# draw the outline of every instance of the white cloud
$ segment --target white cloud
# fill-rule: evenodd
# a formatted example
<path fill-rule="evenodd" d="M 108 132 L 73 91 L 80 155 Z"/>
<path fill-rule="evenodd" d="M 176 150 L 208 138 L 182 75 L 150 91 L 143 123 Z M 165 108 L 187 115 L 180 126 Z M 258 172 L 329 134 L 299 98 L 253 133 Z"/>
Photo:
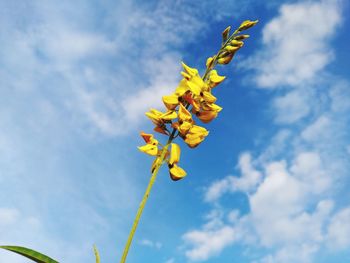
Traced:
<path fill-rule="evenodd" d="M 282 5 L 279 11 L 279 15 L 268 23 L 263 30 L 263 43 L 265 46 L 265 50 L 247 63 L 248 67 L 256 69 L 258 73 L 256 77 L 257 84 L 262 87 L 269 87 L 271 88 L 286 85 L 299 85 L 311 80 L 334 58 L 332 50 L 329 45 L 329 39 L 335 31 L 341 20 L 339 6 L 337 1 L 329 0 L 321 1 L 305 1 L 297 3 Z"/>
<path fill-rule="evenodd" d="M 194 230 L 186 233 L 183 237 L 184 241 L 190 244 L 191 248 L 186 251 L 186 255 L 190 260 L 197 261 L 201 261 L 206 260 L 210 257 L 219 254 L 227 245 L 232 244 L 235 239 L 235 233 L 233 228 L 228 226 L 224 226 L 217 229 Z"/>
<path fill-rule="evenodd" d="M 304 117 L 307 116 L 310 111 L 310 106 L 311 106 L 305 93 L 305 91 L 300 91 L 292 91 L 282 96 L 278 97 L 274 100 L 273 105 L 277 113 L 275 119 L 277 123 L 289 124 L 298 121 Z"/>
<path fill-rule="evenodd" d="M 331 125 L 331 122 L 327 116 L 323 115 L 322 115 L 310 125 L 304 129 L 301 135 L 301 137 L 305 140 L 310 141 L 315 140 L 319 140 L 323 132 L 329 130 L 329 125 Z"/>
<path fill-rule="evenodd" d="M 337 250 L 342 249 L 346 249 L 350 247 L 350 207 L 347 207 L 340 211 L 335 214 L 331 219 L 330 223 L 328 227 L 328 232 L 327 243 L 330 248 Z"/>
<path fill-rule="evenodd" d="M 242 191 L 249 192 L 255 189 L 256 185 L 260 182 L 262 176 L 260 172 L 255 169 L 252 164 L 251 155 L 248 153 L 243 153 L 239 158 L 238 167 L 241 173 L 241 177 L 228 176 L 218 181 L 213 183 L 207 190 L 205 194 L 205 200 L 209 202 L 213 202 L 217 200 L 226 193 L 238 191 Z"/>

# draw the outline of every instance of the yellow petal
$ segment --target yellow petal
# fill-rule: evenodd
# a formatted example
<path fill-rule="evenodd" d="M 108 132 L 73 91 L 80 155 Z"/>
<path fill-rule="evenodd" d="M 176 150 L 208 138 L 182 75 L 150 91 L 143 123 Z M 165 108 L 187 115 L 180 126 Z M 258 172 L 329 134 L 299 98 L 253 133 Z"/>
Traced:
<path fill-rule="evenodd" d="M 212 88 L 216 86 L 221 83 L 221 82 L 225 80 L 225 78 L 227 77 L 218 75 L 217 71 L 216 70 L 212 70 L 210 73 L 209 78 L 210 84 L 209 84 Z"/>
<path fill-rule="evenodd" d="M 189 92 L 189 88 L 187 84 L 187 80 L 186 79 L 182 79 L 180 82 L 179 86 L 176 88 L 175 93 L 179 97 L 184 95 L 188 90 Z"/>
<path fill-rule="evenodd" d="M 185 143 L 191 148 L 193 148 L 199 145 L 204 139 L 204 137 L 202 137 L 195 135 L 191 134 L 187 134 L 185 138 Z"/>
<path fill-rule="evenodd" d="M 185 72 L 191 76 L 196 76 L 194 75 L 198 74 L 198 70 L 196 68 L 192 68 L 188 66 L 183 62 L 181 62 L 184 70 L 185 70 Z"/>
<path fill-rule="evenodd" d="M 211 92 L 204 91 L 202 96 L 204 100 L 208 103 L 216 103 L 214 102 L 218 99 L 214 96 L 210 93 Z"/>
<path fill-rule="evenodd" d="M 160 124 L 161 120 L 160 116 L 163 114 L 163 113 L 155 109 L 151 109 L 150 111 L 145 113 L 146 116 L 152 120 L 152 122 L 156 124 L 156 125 Z"/>
<path fill-rule="evenodd" d="M 213 120 L 213 119 L 217 117 L 218 113 L 215 111 L 202 111 L 197 114 L 197 117 L 204 123 L 208 123 Z"/>
<path fill-rule="evenodd" d="M 197 125 L 193 125 L 191 129 L 190 130 L 190 134 L 202 137 L 206 137 L 209 133 L 208 130 L 207 130 L 203 127 Z"/>
<path fill-rule="evenodd" d="M 185 135 L 190 129 L 191 127 L 192 129 L 193 124 L 190 122 L 184 121 L 186 122 L 184 122 L 180 125 L 179 125 L 177 129 L 178 129 L 179 132 L 183 135 Z"/>
<path fill-rule="evenodd" d="M 242 31 L 248 29 L 253 26 L 257 23 L 258 23 L 258 20 L 253 21 L 249 20 L 245 20 L 247 21 L 243 21 L 238 29 L 238 31 Z"/>
<path fill-rule="evenodd" d="M 201 91 L 204 90 L 206 85 L 202 78 L 197 74 L 198 75 L 193 76 L 190 81 L 199 87 Z"/>
<path fill-rule="evenodd" d="M 191 78 L 191 74 L 190 76 L 189 74 L 185 72 L 181 72 L 181 74 L 185 79 L 189 80 Z"/>
<path fill-rule="evenodd" d="M 162 120 L 164 120 L 169 121 L 174 119 L 177 118 L 177 114 L 176 111 L 167 111 L 167 112 L 163 114 L 160 116 Z"/>
<path fill-rule="evenodd" d="M 180 107 L 178 111 L 178 116 L 181 121 L 188 121 L 188 122 L 192 121 L 192 116 L 190 112 L 181 104 L 180 103 Z"/>
<path fill-rule="evenodd" d="M 185 171 L 180 167 L 175 164 L 169 169 L 171 179 L 174 181 L 175 181 L 179 180 L 183 178 L 187 175 Z"/>
<path fill-rule="evenodd" d="M 167 108 L 169 110 L 174 110 L 177 106 L 179 104 L 178 97 L 176 94 L 170 94 L 172 95 L 163 96 L 162 99 L 164 104 Z"/>
<path fill-rule="evenodd" d="M 191 81 L 187 81 L 189 82 L 187 83 L 189 88 L 192 93 L 198 96 L 199 96 L 202 90 L 201 86 L 199 86 L 195 83 Z"/>
<path fill-rule="evenodd" d="M 138 147 L 139 150 L 145 153 L 150 155 L 155 156 L 158 154 L 158 149 L 157 145 L 150 144 L 146 144 L 146 145 Z"/>
<path fill-rule="evenodd" d="M 211 104 L 203 104 L 202 106 L 204 110 L 213 111 L 220 112 L 222 109 L 223 108 L 218 105 L 213 103 Z"/>
<path fill-rule="evenodd" d="M 172 165 L 179 162 L 180 158 L 181 150 L 180 151 L 180 146 L 178 144 L 172 143 L 171 144 L 171 149 L 170 153 L 169 164 Z"/>

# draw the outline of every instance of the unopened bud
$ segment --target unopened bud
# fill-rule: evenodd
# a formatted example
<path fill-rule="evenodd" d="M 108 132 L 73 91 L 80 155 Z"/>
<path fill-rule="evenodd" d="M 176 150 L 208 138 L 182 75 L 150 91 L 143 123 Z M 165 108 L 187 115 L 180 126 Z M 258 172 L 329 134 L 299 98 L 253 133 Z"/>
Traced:
<path fill-rule="evenodd" d="M 239 33 L 240 32 L 247 29 L 251 28 L 253 26 L 258 23 L 258 20 L 253 21 L 249 20 L 247 20 L 243 22 L 242 23 L 238 29 Z"/>

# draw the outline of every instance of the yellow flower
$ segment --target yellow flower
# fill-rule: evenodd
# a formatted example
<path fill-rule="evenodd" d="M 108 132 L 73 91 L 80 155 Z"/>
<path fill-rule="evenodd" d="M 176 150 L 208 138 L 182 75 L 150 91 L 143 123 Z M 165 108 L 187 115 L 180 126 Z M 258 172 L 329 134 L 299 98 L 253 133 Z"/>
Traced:
<path fill-rule="evenodd" d="M 176 111 L 172 110 L 168 110 L 168 111 L 164 113 L 155 109 L 151 109 L 150 111 L 145 113 L 145 115 L 151 119 L 153 123 L 157 125 L 157 126 L 161 126 L 165 121 L 169 121 L 178 117 Z"/>
<path fill-rule="evenodd" d="M 179 86 L 176 88 L 175 93 L 179 97 L 184 95 L 188 90 L 189 92 L 189 88 L 187 84 L 187 79 L 182 79 L 180 82 Z"/>
<path fill-rule="evenodd" d="M 181 122 L 180 120 L 180 124 L 179 122 L 173 123 L 172 127 L 176 129 L 180 132 L 181 135 L 185 135 L 193 125 L 193 122 L 186 122 L 188 121 Z"/>
<path fill-rule="evenodd" d="M 155 156 L 158 154 L 158 147 L 154 145 L 148 144 L 146 144 L 146 145 L 138 147 L 138 148 L 140 151 L 150 155 Z"/>
<path fill-rule="evenodd" d="M 187 174 L 183 169 L 175 164 L 171 167 L 169 167 L 169 170 L 170 176 L 173 181 L 177 181 L 185 177 Z"/>
<path fill-rule="evenodd" d="M 175 94 L 170 94 L 172 95 L 163 96 L 162 99 L 164 104 L 168 110 L 174 110 L 179 104 L 179 97 Z"/>
<path fill-rule="evenodd" d="M 149 134 L 142 132 L 140 134 L 146 143 L 146 145 L 138 147 L 139 150 L 145 153 L 150 155 L 155 156 L 158 154 L 158 141 L 155 139 L 154 138 L 152 134 Z"/>
<path fill-rule="evenodd" d="M 164 113 L 160 116 L 161 120 L 166 121 L 170 121 L 177 118 L 177 114 L 176 111 L 172 110 L 170 110 Z"/>
<path fill-rule="evenodd" d="M 192 116 L 190 112 L 181 104 L 180 105 L 178 112 L 178 116 L 179 120 L 185 122 L 185 121 L 190 122 L 192 122 Z"/>
<path fill-rule="evenodd" d="M 220 112 L 222 109 L 223 108 L 218 105 L 213 103 L 210 104 L 203 104 L 202 106 L 203 110 L 213 111 Z"/>
<path fill-rule="evenodd" d="M 175 181 L 179 180 L 185 177 L 186 175 L 186 173 L 181 167 L 177 166 L 178 161 L 179 163 L 181 151 L 179 145 L 175 144 L 176 143 L 171 143 L 171 147 L 170 156 L 168 163 L 169 171 L 171 179 Z"/>
<path fill-rule="evenodd" d="M 186 71 L 184 72 L 192 77 L 199 74 L 197 69 L 193 68 L 192 68 L 188 66 L 183 62 L 181 62 L 182 65 L 184 70 Z"/>
<path fill-rule="evenodd" d="M 199 96 L 201 92 L 201 91 L 205 89 L 206 84 L 200 76 L 197 69 L 189 67 L 184 63 L 182 61 L 182 65 L 185 71 L 182 75 L 184 76 L 187 81 L 187 83 L 186 83 L 190 91 L 195 95 Z"/>
<path fill-rule="evenodd" d="M 212 70 L 211 72 L 210 70 L 209 79 L 209 84 L 210 88 L 214 88 L 215 87 L 225 80 L 226 77 L 224 76 L 219 76 L 216 70 Z"/>
<path fill-rule="evenodd" d="M 185 135 L 192 127 L 194 122 L 191 114 L 181 103 L 180 106 L 178 113 L 179 122 L 173 123 L 172 127 L 178 130 L 181 135 Z"/>
<path fill-rule="evenodd" d="M 216 97 L 211 94 L 211 92 L 204 91 L 202 94 L 202 97 L 204 101 L 211 104 L 211 103 L 215 103 L 217 99 Z"/>
<path fill-rule="evenodd" d="M 154 124 L 158 126 L 163 124 L 163 122 L 161 118 L 161 117 L 163 113 L 155 109 L 150 109 L 150 111 L 145 113 L 146 116 L 151 119 L 151 120 Z"/>
<path fill-rule="evenodd" d="M 204 127 L 196 126 L 198 125 L 193 125 L 192 127 L 186 135 L 185 137 L 185 141 L 187 145 L 191 148 L 193 148 L 199 145 L 205 138 L 209 133 Z"/>
<path fill-rule="evenodd" d="M 213 119 L 217 117 L 218 113 L 217 111 L 202 111 L 197 113 L 197 117 L 204 123 L 208 123 L 213 120 Z"/>

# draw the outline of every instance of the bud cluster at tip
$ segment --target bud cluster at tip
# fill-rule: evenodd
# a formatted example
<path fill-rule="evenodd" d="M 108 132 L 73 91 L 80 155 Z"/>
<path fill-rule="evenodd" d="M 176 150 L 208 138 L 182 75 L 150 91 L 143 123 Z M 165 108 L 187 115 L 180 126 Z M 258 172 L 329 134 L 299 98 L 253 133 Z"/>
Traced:
<path fill-rule="evenodd" d="M 208 123 L 217 117 L 222 108 L 216 104 L 217 99 L 212 93 L 212 89 L 225 80 L 225 76 L 220 76 L 214 68 L 218 64 L 228 64 L 232 59 L 234 55 L 244 44 L 243 40 L 250 36 L 239 33 L 255 25 L 258 21 L 245 20 L 239 27 L 230 37 L 230 27 L 226 28 L 222 33 L 223 41 L 221 48 L 217 54 L 207 59 L 206 64 L 206 71 L 203 77 L 200 76 L 198 70 L 189 66 L 182 62 L 183 70 L 180 75 L 184 76 L 173 93 L 162 97 L 162 100 L 166 108 L 165 112 L 155 109 L 151 109 L 145 114 L 155 125 L 154 131 L 169 136 L 168 143 L 178 136 L 191 148 L 198 146 L 205 138 L 209 133 L 205 128 L 196 124 L 197 119 L 203 123 Z M 186 176 L 186 172 L 182 168 L 177 165 L 180 158 L 180 146 L 171 142 L 171 148 L 166 154 L 171 179 L 178 180 Z M 138 148 L 139 150 L 153 156 L 157 156 L 152 166 L 152 172 L 158 163 L 162 150 L 158 142 L 152 134 L 147 134 L 142 132 L 141 135 L 147 144 Z"/>

